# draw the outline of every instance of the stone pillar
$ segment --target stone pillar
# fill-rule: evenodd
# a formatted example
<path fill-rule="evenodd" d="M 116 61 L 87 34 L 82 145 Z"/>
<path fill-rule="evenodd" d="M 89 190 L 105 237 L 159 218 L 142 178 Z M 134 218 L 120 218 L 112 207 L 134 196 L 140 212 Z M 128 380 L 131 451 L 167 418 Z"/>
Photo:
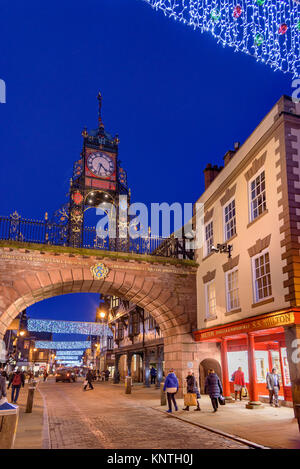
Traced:
<path fill-rule="evenodd" d="M 132 386 L 132 380 L 131 376 L 127 376 L 125 379 L 125 394 L 131 394 Z"/>
<path fill-rule="evenodd" d="M 294 325 L 285 327 L 285 339 L 287 350 L 287 354 L 289 366 L 293 404 L 294 409 L 295 417 L 297 417 L 296 406 L 300 404 L 300 325 Z"/>
<path fill-rule="evenodd" d="M 223 394 L 226 400 L 230 401 L 232 400 L 232 396 L 231 396 L 229 379 L 228 370 L 227 348 L 227 340 L 226 338 L 222 338 L 221 345 L 221 354 L 222 374 Z"/>
<path fill-rule="evenodd" d="M 249 409 L 258 408 L 261 404 L 259 400 L 257 384 L 256 366 L 255 359 L 255 342 L 253 333 L 248 333 L 248 358 L 249 380 L 249 403 L 245 407 Z"/>
<path fill-rule="evenodd" d="M 146 387 L 150 387 L 150 367 L 149 369 L 150 363 L 150 357 L 149 353 L 147 349 L 145 349 L 144 352 L 144 358 L 143 362 L 144 366 L 144 384 Z"/>
<path fill-rule="evenodd" d="M 162 382 L 163 378 L 163 346 L 158 346 L 157 351 L 157 370 L 156 387 L 159 388 L 160 388 L 160 383 Z"/>
<path fill-rule="evenodd" d="M 122 355 L 115 355 L 115 361 L 114 378 L 114 384 L 116 384 L 120 383 L 120 379 L 119 366 L 120 356 Z"/>

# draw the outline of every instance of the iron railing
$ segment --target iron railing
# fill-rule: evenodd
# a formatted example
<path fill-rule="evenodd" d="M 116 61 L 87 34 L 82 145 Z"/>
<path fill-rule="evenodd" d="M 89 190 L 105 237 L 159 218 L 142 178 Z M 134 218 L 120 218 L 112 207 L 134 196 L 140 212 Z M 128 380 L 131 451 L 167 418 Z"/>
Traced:
<path fill-rule="evenodd" d="M 141 254 L 148 254 L 167 257 L 183 259 L 194 259 L 194 253 L 189 239 L 172 237 L 168 238 L 164 238 L 156 236 L 152 236 L 132 238 L 124 238 L 104 239 L 97 236 L 96 227 L 84 227 L 82 235 L 82 243 L 79 247 L 87 249 L 94 249 Z M 55 223 L 48 220 L 41 220 L 23 219 L 16 211 L 12 215 L 8 216 L 0 217 L 0 240 L 15 241 L 27 243 L 46 244 L 60 246 L 69 246 L 68 239 L 68 225 Z"/>

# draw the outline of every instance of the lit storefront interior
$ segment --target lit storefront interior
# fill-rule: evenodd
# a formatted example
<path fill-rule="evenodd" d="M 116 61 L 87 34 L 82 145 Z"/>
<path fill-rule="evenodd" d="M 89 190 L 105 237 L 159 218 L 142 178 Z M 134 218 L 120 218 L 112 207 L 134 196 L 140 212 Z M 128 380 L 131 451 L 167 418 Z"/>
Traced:
<path fill-rule="evenodd" d="M 300 323 L 300 309 L 289 310 L 266 314 L 210 328 L 194 331 L 194 339 L 199 342 L 216 342 L 220 344 L 222 372 L 222 379 L 224 391 L 224 396 L 230 398 L 234 392 L 231 376 L 241 366 L 244 373 L 246 385 L 248 390 L 250 403 L 254 405 L 264 398 L 268 397 L 268 391 L 266 387 L 266 374 L 275 367 L 280 378 L 281 387 L 279 394 L 281 402 L 292 403 L 292 387 L 285 334 L 285 327 Z"/>

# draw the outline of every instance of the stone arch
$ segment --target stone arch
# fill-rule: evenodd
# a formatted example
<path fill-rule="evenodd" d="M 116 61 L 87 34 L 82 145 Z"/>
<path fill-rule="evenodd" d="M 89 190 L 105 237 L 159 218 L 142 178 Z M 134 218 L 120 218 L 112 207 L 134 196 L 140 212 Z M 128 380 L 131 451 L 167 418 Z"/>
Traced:
<path fill-rule="evenodd" d="M 33 246 L 27 249 L 22 248 L 0 247 L 0 338 L 2 338 L 8 326 L 21 311 L 35 303 L 51 297 L 69 293 L 82 292 L 102 293 L 119 296 L 136 304 L 150 313 L 159 325 L 164 338 L 164 352 L 166 367 L 175 367 L 181 382 L 186 372 L 186 362 L 193 359 L 197 348 L 192 336 L 192 330 L 196 328 L 196 266 L 191 263 L 176 261 L 176 265 L 171 264 L 169 259 L 154 258 L 141 256 L 125 256 L 118 253 L 103 253 L 103 255 L 86 255 L 86 251 L 79 254 L 70 248 L 63 248 L 64 252 L 51 246 L 51 252 Z M 90 268 L 101 262 L 108 268 L 108 276 L 101 280 L 94 277 Z"/>
<path fill-rule="evenodd" d="M 202 360 L 199 365 L 199 377 L 201 393 L 205 394 L 204 393 L 204 388 L 205 378 L 207 377 L 209 368 L 210 369 L 214 369 L 216 373 L 222 381 L 222 372 L 220 363 L 215 359 L 211 358 L 207 358 L 207 359 Z"/>

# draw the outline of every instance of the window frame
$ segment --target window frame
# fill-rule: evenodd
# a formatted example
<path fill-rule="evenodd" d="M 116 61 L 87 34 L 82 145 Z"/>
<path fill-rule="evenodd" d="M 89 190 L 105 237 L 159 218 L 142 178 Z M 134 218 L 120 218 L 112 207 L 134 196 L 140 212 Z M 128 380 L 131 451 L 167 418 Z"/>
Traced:
<path fill-rule="evenodd" d="M 208 249 L 208 248 L 206 236 L 206 228 L 210 225 L 212 225 L 212 234 L 211 238 L 212 238 L 211 246 L 213 246 L 214 242 L 214 231 L 213 220 L 210 220 L 209 222 L 204 225 L 204 257 L 208 256 L 213 251 L 209 250 Z"/>
<path fill-rule="evenodd" d="M 215 279 L 214 279 L 206 283 L 205 284 L 205 308 L 206 314 L 205 318 L 208 319 L 213 318 L 217 316 L 217 305 L 216 286 Z M 215 297 L 214 295 L 215 301 L 215 309 L 214 313 L 211 313 L 209 309 L 209 299 L 208 290 L 211 285 L 214 285 Z"/>
<path fill-rule="evenodd" d="M 248 191 L 249 211 L 249 217 L 250 223 L 257 219 L 261 215 L 266 212 L 267 208 L 266 186 L 266 172 L 264 168 L 259 171 L 249 180 L 248 185 Z M 261 173 L 264 173 L 264 180 L 265 188 L 264 186 L 265 200 L 265 208 L 261 213 L 254 217 L 253 203 L 252 196 L 251 184 L 259 177 L 263 174 Z"/>
<path fill-rule="evenodd" d="M 271 267 L 270 252 L 268 248 L 266 248 L 258 254 L 254 256 L 251 258 L 252 270 L 253 293 L 253 300 L 254 304 L 259 303 L 262 301 L 268 300 L 268 299 L 272 298 L 272 286 Z M 266 254 L 270 255 L 269 256 L 269 269 L 270 283 L 267 287 L 271 289 L 271 291 L 269 295 L 262 298 L 258 298 L 258 293 L 259 289 L 257 287 L 256 281 L 257 281 L 256 277 L 255 260 L 263 256 Z M 263 277 L 258 277 L 261 278 Z"/>
<path fill-rule="evenodd" d="M 236 208 L 235 197 L 232 197 L 223 207 L 223 234 L 224 242 L 226 242 L 236 235 Z M 226 223 L 225 218 L 225 210 L 233 201 L 234 203 L 234 208 L 235 212 L 234 219 L 234 224 L 235 232 L 229 237 L 227 237 Z"/>
<path fill-rule="evenodd" d="M 238 267 L 234 267 L 234 268 L 230 270 L 225 273 L 225 282 L 226 302 L 226 310 L 227 312 L 231 312 L 235 310 L 240 308 L 240 300 L 239 281 L 239 271 Z M 229 283 L 228 279 L 229 275 L 235 273 L 236 271 L 238 276 L 237 280 L 238 284 L 237 286 L 238 296 L 238 305 L 234 307 L 230 308 L 229 309 Z M 230 290 L 230 291 L 234 291 L 235 290 Z"/>

